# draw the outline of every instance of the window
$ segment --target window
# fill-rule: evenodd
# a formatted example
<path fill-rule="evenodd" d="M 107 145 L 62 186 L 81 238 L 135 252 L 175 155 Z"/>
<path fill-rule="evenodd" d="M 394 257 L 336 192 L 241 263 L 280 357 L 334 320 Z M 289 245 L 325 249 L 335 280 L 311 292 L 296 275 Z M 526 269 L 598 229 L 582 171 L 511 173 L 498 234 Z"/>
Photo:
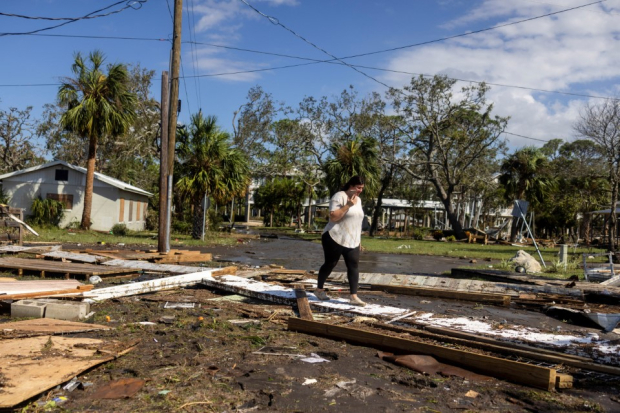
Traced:
<path fill-rule="evenodd" d="M 49 199 L 52 199 L 62 203 L 65 210 L 72 210 L 73 204 L 73 195 L 65 194 L 53 194 L 49 193 L 45 196 Z"/>
<path fill-rule="evenodd" d="M 68 181 L 68 170 L 60 169 L 56 169 L 55 172 L 55 180 L 58 181 Z"/>

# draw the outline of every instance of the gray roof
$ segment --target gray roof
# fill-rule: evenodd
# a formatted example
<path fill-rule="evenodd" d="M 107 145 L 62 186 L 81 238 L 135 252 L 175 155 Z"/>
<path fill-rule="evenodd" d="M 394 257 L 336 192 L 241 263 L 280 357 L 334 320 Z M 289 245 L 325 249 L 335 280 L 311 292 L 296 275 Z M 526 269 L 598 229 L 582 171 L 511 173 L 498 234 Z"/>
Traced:
<path fill-rule="evenodd" d="M 60 160 L 55 160 L 55 161 L 22 170 L 0 175 L 0 180 L 10 177 L 21 175 L 59 165 L 72 169 L 81 173 L 86 174 L 86 168 L 76 166 Z M 130 192 L 132 192 L 150 197 L 154 195 L 153 194 L 142 189 L 119 180 L 97 172 L 95 172 L 95 179 L 120 189 Z"/>

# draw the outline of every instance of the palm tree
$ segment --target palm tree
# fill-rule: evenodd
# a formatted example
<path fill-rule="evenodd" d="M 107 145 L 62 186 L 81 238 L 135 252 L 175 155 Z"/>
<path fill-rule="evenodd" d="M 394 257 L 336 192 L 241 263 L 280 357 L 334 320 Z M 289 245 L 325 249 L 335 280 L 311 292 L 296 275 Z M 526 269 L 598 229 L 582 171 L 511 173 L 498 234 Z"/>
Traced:
<path fill-rule="evenodd" d="M 380 172 L 379 161 L 379 156 L 377 148 L 377 142 L 373 138 L 357 136 L 355 139 L 345 142 L 333 142 L 330 148 L 331 159 L 326 162 L 324 168 L 326 182 L 331 194 L 337 192 L 341 186 L 353 176 L 358 175 L 365 178 L 365 192 L 371 196 L 377 188 Z"/>
<path fill-rule="evenodd" d="M 547 157 L 537 147 L 525 147 L 516 151 L 502 162 L 500 171 L 499 182 L 505 189 L 505 198 L 509 202 L 519 199 L 525 199 L 529 201 L 533 209 L 544 200 L 557 183 L 555 178 L 547 174 L 549 165 Z M 515 241 L 517 229 L 517 219 L 513 219 L 511 231 L 511 242 Z"/>
<path fill-rule="evenodd" d="M 126 133 L 135 119 L 135 113 L 134 109 L 137 102 L 135 94 L 129 92 L 128 85 L 129 77 L 126 67 L 121 64 L 113 64 L 108 66 L 108 74 L 104 73 L 103 66 L 105 56 L 99 51 L 94 51 L 87 56 L 91 66 L 87 66 L 81 54 L 77 52 L 72 68 L 74 78 L 64 78 L 58 92 L 58 98 L 60 105 L 66 109 L 60 120 L 61 126 L 66 130 L 75 133 L 89 141 L 86 179 L 84 195 L 84 207 L 81 224 L 82 229 L 89 229 L 91 225 L 91 217 L 94 175 L 96 163 L 96 155 L 98 142 L 103 138 L 114 138 Z"/>
<path fill-rule="evenodd" d="M 205 196 L 214 198 L 217 203 L 226 203 L 235 197 L 243 194 L 246 189 L 250 179 L 250 170 L 248 160 L 240 150 L 233 148 L 229 134 L 220 129 L 214 116 L 203 117 L 201 113 L 192 115 L 189 128 L 179 133 L 177 150 L 178 162 L 178 174 L 180 178 L 176 184 L 180 196 L 188 198 L 194 208 L 194 215 L 192 236 L 197 239 L 201 238 L 203 233 L 203 200 Z"/>

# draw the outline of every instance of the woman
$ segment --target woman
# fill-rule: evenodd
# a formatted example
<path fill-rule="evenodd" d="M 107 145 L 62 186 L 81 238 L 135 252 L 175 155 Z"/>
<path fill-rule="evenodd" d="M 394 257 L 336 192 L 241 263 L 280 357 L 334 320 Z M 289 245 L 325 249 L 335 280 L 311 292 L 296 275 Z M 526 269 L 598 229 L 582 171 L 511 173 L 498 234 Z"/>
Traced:
<path fill-rule="evenodd" d="M 353 176 L 344 186 L 341 191 L 336 193 L 330 200 L 330 208 L 329 221 L 322 234 L 322 243 L 325 260 L 319 271 L 317 288 L 314 293 L 319 300 L 329 300 L 330 298 L 324 290 L 324 283 L 338 262 L 343 255 L 347 269 L 347 276 L 350 288 L 350 304 L 364 307 L 366 303 L 359 299 L 357 294 L 359 279 L 359 261 L 362 224 L 364 216 L 361 199 L 359 197 L 364 188 L 364 179 L 358 176 Z"/>

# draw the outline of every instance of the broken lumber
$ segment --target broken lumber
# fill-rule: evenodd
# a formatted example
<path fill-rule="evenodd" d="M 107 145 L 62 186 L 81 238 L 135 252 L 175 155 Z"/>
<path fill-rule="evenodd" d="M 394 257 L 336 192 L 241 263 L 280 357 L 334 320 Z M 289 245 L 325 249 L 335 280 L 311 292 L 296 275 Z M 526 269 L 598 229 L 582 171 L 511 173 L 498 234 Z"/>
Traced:
<path fill-rule="evenodd" d="M 201 267 L 164 264 L 157 264 L 144 261 L 134 260 L 126 260 L 117 258 L 110 261 L 104 262 L 101 265 L 108 266 L 130 268 L 136 270 L 159 272 L 166 272 L 176 274 L 183 274 L 194 273 L 201 270 Z M 111 256 L 110 254 L 105 256 Z"/>
<path fill-rule="evenodd" d="M 297 301 L 297 306 L 299 311 L 300 317 L 305 320 L 310 320 L 310 321 L 314 320 L 310 307 L 304 286 L 302 285 L 294 285 L 294 290 Z"/>
<path fill-rule="evenodd" d="M 573 376 L 566 374 L 560 373 L 556 373 L 556 387 L 559 389 L 569 389 L 573 387 Z"/>
<path fill-rule="evenodd" d="M 437 289 L 414 287 L 406 287 L 386 285 L 371 285 L 371 291 L 382 291 L 395 294 L 424 296 L 469 301 L 488 303 L 506 306 L 510 306 L 511 297 L 508 295 L 477 293 L 455 291 L 444 289 Z"/>
<path fill-rule="evenodd" d="M 77 338 L 41 336 L 37 337 L 6 340 L 0 340 L 0 365 L 2 366 L 3 390 L 0 394 L 0 408 L 6 409 L 14 406 L 71 379 L 83 372 L 95 366 L 112 360 L 133 349 L 136 345 L 127 345 L 117 342 L 86 338 Z M 45 349 L 54 350 L 46 353 Z"/>
<path fill-rule="evenodd" d="M 85 263 L 96 264 L 111 260 L 111 258 L 101 256 L 64 251 L 51 251 L 40 255 L 44 256 L 42 257 L 57 259 L 66 259 L 72 261 L 82 262 Z"/>
<path fill-rule="evenodd" d="M 0 300 L 19 300 L 33 298 L 41 298 L 50 296 L 63 295 L 75 295 L 83 293 L 92 290 L 94 287 L 94 285 L 82 285 L 72 289 L 55 290 L 25 293 L 18 294 L 4 295 L 0 295 Z"/>
<path fill-rule="evenodd" d="M 98 301 L 119 297 L 136 295 L 159 291 L 184 287 L 200 283 L 206 277 L 216 276 L 236 271 L 236 267 L 226 267 L 221 269 L 211 269 L 193 273 L 174 276 L 134 283 L 105 288 L 96 289 L 83 294 L 83 297 Z"/>
<path fill-rule="evenodd" d="M 580 357 L 583 361 L 579 361 L 574 358 L 561 353 L 550 354 L 550 351 L 540 353 L 540 349 L 531 347 L 527 350 L 514 346 L 510 346 L 510 342 L 505 345 L 500 344 L 491 344 L 464 339 L 451 337 L 428 332 L 378 323 L 372 323 L 371 326 L 400 333 L 407 333 L 411 335 L 435 340 L 441 342 L 455 344 L 475 348 L 500 354 L 512 355 L 530 359 L 552 363 L 570 365 L 574 362 L 581 364 L 584 362 L 592 362 L 592 360 Z"/>
<path fill-rule="evenodd" d="M 525 385 L 550 391 L 556 387 L 556 370 L 469 352 L 447 348 L 415 341 L 347 327 L 336 326 L 318 322 L 299 319 L 291 317 L 288 324 L 288 329 L 294 331 L 321 336 L 391 351 L 406 352 L 410 354 L 417 354 L 430 355 L 444 362 L 466 368 L 479 373 Z"/>

